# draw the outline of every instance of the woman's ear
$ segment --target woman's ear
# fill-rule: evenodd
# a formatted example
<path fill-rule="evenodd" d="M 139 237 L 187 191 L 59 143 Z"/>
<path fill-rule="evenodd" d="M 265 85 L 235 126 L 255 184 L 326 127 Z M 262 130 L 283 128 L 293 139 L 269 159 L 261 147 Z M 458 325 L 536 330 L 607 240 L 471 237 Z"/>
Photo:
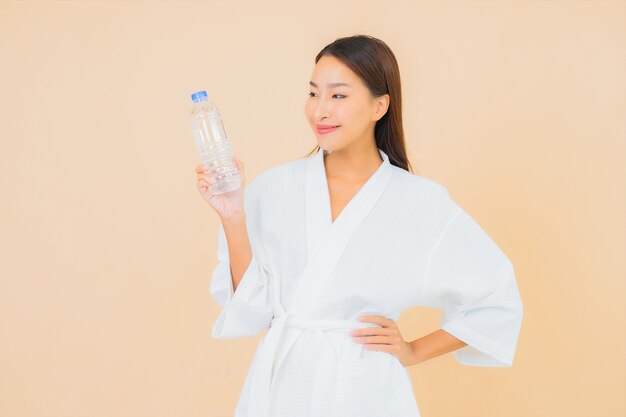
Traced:
<path fill-rule="evenodd" d="M 384 94 L 376 99 L 376 110 L 374 116 L 374 120 L 377 121 L 381 119 L 386 113 L 388 109 L 390 101 L 390 97 L 389 94 Z"/>

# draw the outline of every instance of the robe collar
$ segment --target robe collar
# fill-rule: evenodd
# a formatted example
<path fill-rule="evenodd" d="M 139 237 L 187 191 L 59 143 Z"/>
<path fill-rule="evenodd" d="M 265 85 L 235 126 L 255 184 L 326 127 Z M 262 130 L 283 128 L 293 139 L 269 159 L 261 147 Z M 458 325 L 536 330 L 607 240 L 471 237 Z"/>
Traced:
<path fill-rule="evenodd" d="M 332 218 L 330 196 L 323 156 L 332 153 L 320 147 L 316 154 L 308 158 L 306 181 L 306 211 L 307 233 L 307 252 L 310 256 L 318 243 L 334 229 L 339 228 L 365 206 L 368 200 L 377 200 L 389 179 L 392 166 L 389 161 L 388 155 L 379 148 L 377 148 L 383 161 L 379 167 L 361 187 L 344 208 L 333 223 Z"/>

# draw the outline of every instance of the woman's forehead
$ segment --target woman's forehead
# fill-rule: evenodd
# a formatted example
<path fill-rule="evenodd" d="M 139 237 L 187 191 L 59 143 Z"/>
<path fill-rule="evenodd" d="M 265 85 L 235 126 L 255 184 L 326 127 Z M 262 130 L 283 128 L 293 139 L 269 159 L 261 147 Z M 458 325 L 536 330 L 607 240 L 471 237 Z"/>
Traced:
<path fill-rule="evenodd" d="M 309 84 L 314 87 L 319 88 L 335 88 L 340 87 L 357 88 L 361 85 L 359 76 L 353 72 L 353 71 L 340 61 L 333 57 L 329 57 L 333 59 L 324 59 L 328 57 L 323 57 L 318 62 L 315 67 Z"/>

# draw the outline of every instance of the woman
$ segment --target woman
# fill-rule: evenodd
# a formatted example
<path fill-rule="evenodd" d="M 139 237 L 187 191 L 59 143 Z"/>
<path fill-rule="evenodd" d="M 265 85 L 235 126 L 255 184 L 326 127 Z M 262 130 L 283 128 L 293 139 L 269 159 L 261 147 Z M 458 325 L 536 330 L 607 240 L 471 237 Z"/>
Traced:
<path fill-rule="evenodd" d="M 218 264 L 213 274 L 210 292 L 223 309 L 212 330 L 212 337 L 227 338 L 254 335 L 265 329 L 239 397 L 235 417 L 353 416 L 366 417 L 419 417 L 419 413 L 407 367 L 452 351 L 461 364 L 478 366 L 512 366 L 523 312 L 512 263 L 475 221 L 450 197 L 445 187 L 431 179 L 410 173 L 402 127 L 400 78 L 396 59 L 387 45 L 375 38 L 361 35 L 337 39 L 317 54 L 304 112 L 319 144 L 312 155 L 276 166 L 259 174 L 247 187 L 222 195 L 211 195 L 207 188 L 216 180 L 199 165 L 197 169 L 199 191 L 221 218 L 218 234 Z M 440 329 L 414 341 L 405 341 L 395 324 L 403 309 L 415 306 L 427 306 L 444 309 Z M 235 158 L 240 173 L 244 176 L 244 164 Z"/>

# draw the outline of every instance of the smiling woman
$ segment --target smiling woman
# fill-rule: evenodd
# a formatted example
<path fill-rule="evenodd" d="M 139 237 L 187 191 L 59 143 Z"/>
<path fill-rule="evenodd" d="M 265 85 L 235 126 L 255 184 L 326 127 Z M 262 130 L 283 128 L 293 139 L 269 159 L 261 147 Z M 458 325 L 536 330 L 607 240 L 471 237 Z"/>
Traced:
<path fill-rule="evenodd" d="M 322 148 L 328 151 L 333 151 L 355 143 L 367 143 L 374 139 L 374 144 L 388 154 L 392 164 L 408 171 L 413 171 L 407 158 L 402 121 L 402 98 L 399 68 L 394 54 L 384 42 L 371 36 L 359 35 L 353 37 L 339 39 L 323 48 L 315 58 L 316 65 L 309 84 L 310 88 L 309 96 L 305 104 L 305 115 L 314 132 L 319 135 L 334 132 L 322 139 L 318 135 L 318 146 L 309 155 Z M 377 159 L 374 149 L 370 149 L 370 155 Z M 334 130 L 325 130 L 329 127 L 340 126 Z"/>
<path fill-rule="evenodd" d="M 211 200 L 224 214 L 218 235 L 218 264 L 212 276 L 211 292 L 222 308 L 211 335 L 217 338 L 242 337 L 268 330 L 258 346 L 238 401 L 234 417 L 420 417 L 407 368 L 452 350 L 460 364 L 478 366 L 512 366 L 523 310 L 512 263 L 499 247 L 451 197 L 445 187 L 429 178 L 410 173 L 403 137 L 399 70 L 392 52 L 382 41 L 365 35 L 337 39 L 317 55 L 304 110 L 319 146 L 313 156 L 287 162 L 260 173 L 245 190 L 245 200 L 240 192 Z M 440 329 L 414 341 L 404 341 L 396 323 L 403 310 L 419 305 L 444 309 Z"/>

